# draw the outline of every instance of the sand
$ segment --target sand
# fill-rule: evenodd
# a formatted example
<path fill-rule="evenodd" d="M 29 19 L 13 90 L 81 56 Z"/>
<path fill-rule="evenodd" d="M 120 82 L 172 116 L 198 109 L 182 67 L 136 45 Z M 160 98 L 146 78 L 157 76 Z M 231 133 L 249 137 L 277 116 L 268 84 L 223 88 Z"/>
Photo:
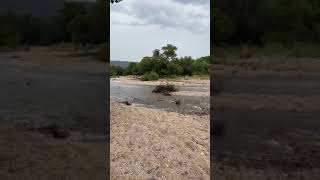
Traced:
<path fill-rule="evenodd" d="M 199 179 L 209 179 L 210 170 L 209 161 L 210 155 L 209 151 L 210 147 L 209 120 L 209 116 L 184 115 L 174 112 L 169 112 L 143 107 L 127 106 L 119 103 L 111 102 L 111 179 L 118 179 L 186 179 L 190 178 Z"/>
<path fill-rule="evenodd" d="M 61 72 L 84 73 L 106 73 L 107 67 L 106 63 L 98 60 L 91 56 L 84 55 L 85 51 L 75 51 L 69 48 L 59 48 L 47 46 L 32 46 L 30 51 L 19 51 L 6 53 L 2 53 L 14 61 L 18 65 L 23 68 L 34 69 L 38 71 L 53 72 L 51 71 L 57 72 L 57 71 Z M 86 53 L 90 53 L 89 51 Z"/>
<path fill-rule="evenodd" d="M 126 84 L 139 85 L 149 85 L 153 86 L 161 84 L 170 83 L 168 84 L 181 85 L 210 85 L 210 80 L 182 80 L 172 81 L 168 81 L 164 79 L 160 79 L 156 81 L 142 81 L 132 76 L 120 76 L 122 77 L 112 78 L 110 79 L 112 80 L 119 81 Z"/>
<path fill-rule="evenodd" d="M 88 143 L 76 142 L 65 140 L 60 140 L 52 138 L 38 132 L 30 131 L 16 127 L 11 124 L 6 124 L 2 123 L 0 127 L 0 175 L 0 179 L 6 180 L 7 179 L 41 180 L 52 179 L 67 179 L 71 180 L 106 179 L 106 164 L 105 160 L 106 146 L 105 141 Z"/>
<path fill-rule="evenodd" d="M 284 111 L 305 112 L 311 112 L 320 111 L 320 95 L 313 95 L 304 97 L 291 95 L 263 95 L 247 94 L 243 93 L 239 94 L 223 93 L 221 95 L 214 97 L 212 106 L 217 108 L 226 107 L 234 109 L 244 109 L 257 110 L 280 111 Z"/>
<path fill-rule="evenodd" d="M 173 92 L 172 95 L 177 96 L 186 96 L 201 97 L 208 97 L 209 99 L 210 93 L 209 91 L 204 92 L 192 91 L 179 91 L 177 92 Z"/>
<path fill-rule="evenodd" d="M 15 179 L 36 180 L 59 179 L 79 180 L 98 179 L 106 179 L 107 161 L 107 146 L 105 140 L 96 140 L 80 141 L 76 138 L 56 139 L 52 137 L 24 127 L 16 126 L 18 124 L 29 123 L 35 127 L 45 122 L 48 123 L 65 124 L 67 129 L 72 128 L 83 132 L 87 131 L 96 132 L 100 136 L 106 131 L 105 110 L 103 106 L 106 98 L 105 87 L 105 63 L 99 61 L 90 56 L 74 57 L 74 53 L 81 53 L 67 50 L 56 50 L 51 47 L 31 47 L 30 51 L 7 52 L 0 54 L 0 82 L 2 86 L 0 90 L 0 124 L 0 180 Z"/>

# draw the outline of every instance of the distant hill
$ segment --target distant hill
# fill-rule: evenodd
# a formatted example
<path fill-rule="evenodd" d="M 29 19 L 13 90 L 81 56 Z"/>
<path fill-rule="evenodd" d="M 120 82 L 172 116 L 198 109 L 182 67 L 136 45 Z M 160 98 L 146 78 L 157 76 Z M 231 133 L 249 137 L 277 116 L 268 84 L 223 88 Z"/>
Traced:
<path fill-rule="evenodd" d="M 111 65 L 123 67 L 128 67 L 128 66 L 130 62 L 128 61 L 111 61 Z"/>

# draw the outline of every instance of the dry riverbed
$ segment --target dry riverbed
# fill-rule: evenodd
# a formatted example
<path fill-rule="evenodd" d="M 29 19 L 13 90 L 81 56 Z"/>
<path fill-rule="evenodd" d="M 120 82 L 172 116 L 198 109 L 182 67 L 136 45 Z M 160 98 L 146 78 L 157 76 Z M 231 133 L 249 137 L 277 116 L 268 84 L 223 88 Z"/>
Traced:
<path fill-rule="evenodd" d="M 209 179 L 210 171 L 210 155 L 209 151 L 210 147 L 209 120 L 209 115 L 204 116 L 192 115 L 186 115 L 175 112 L 168 112 L 161 110 L 144 107 L 129 106 L 111 101 L 111 179 L 118 179 L 186 179 L 190 178 L 201 179 Z"/>
<path fill-rule="evenodd" d="M 209 80 L 196 80 L 168 81 L 164 80 L 152 81 L 141 81 L 133 77 L 128 77 L 112 78 L 111 81 L 116 81 L 120 83 L 119 88 L 115 88 L 114 91 L 118 92 L 123 92 L 127 85 L 146 89 L 141 89 L 147 98 L 140 103 L 136 103 L 139 99 L 136 98 L 131 107 L 122 103 L 111 101 L 111 179 L 210 179 L 210 141 L 209 84 Z M 152 93 L 153 86 L 168 83 L 181 87 L 182 86 L 205 87 L 206 91 L 200 92 L 195 90 L 179 91 L 170 94 L 173 96 L 165 96 L 161 94 Z M 178 99 L 180 103 L 176 105 Z M 198 108 L 195 111 L 194 107 Z"/>

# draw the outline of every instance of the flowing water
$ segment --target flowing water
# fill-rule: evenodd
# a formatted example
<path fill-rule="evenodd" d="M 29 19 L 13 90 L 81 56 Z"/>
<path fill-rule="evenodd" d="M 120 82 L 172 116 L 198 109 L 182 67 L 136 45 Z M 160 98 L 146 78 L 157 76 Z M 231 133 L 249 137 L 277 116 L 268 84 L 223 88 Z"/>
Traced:
<path fill-rule="evenodd" d="M 147 85 L 131 85 L 125 84 L 115 80 L 110 80 L 110 94 L 111 100 L 119 102 L 129 100 L 127 101 L 132 101 L 136 105 L 140 105 L 172 111 L 176 111 L 189 114 L 195 113 L 202 114 L 209 114 L 210 101 L 209 97 L 180 96 L 166 96 L 159 94 L 151 93 L 155 86 Z M 210 92 L 209 85 L 181 85 L 176 87 L 181 91 L 202 92 Z M 181 101 L 181 105 L 176 105 L 175 101 L 179 100 Z"/>

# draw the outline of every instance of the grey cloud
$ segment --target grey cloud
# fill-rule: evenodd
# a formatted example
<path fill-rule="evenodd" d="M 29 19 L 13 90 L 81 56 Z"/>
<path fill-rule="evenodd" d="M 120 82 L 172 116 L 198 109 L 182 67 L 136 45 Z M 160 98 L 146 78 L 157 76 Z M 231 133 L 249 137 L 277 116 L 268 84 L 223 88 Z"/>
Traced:
<path fill-rule="evenodd" d="M 174 0 L 174 1 L 182 3 L 191 4 L 196 4 L 194 5 L 202 4 L 200 5 L 206 4 L 206 5 L 210 3 L 210 0 Z"/>
<path fill-rule="evenodd" d="M 123 1 L 123 4 L 119 5 L 112 6 L 111 11 L 111 19 L 114 24 L 137 25 L 157 25 L 163 28 L 183 28 L 190 31 L 199 32 L 208 30 L 209 26 L 209 5 L 202 4 L 208 0 L 200 0 L 199 3 L 193 3 L 189 0 L 184 1 L 182 0 L 164 0 L 160 1 L 140 0 L 132 0 L 128 1 Z M 125 14 L 121 17 L 129 17 L 133 22 L 129 22 L 120 18 L 113 18 L 116 13 Z M 189 3 L 181 3 L 182 1 L 185 2 L 191 2 Z"/>

